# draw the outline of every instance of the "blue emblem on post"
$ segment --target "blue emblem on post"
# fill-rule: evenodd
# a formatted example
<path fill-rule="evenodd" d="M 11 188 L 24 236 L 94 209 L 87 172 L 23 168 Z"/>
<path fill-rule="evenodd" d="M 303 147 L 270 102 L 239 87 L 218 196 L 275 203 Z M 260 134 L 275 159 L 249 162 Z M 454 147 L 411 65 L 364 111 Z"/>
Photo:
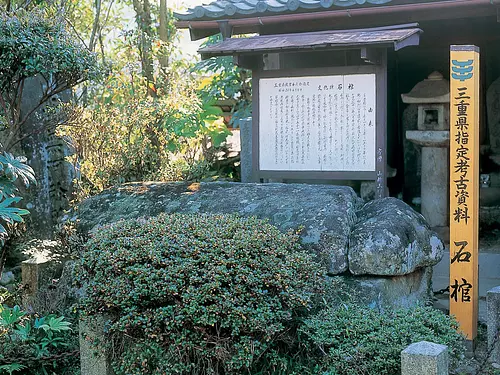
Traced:
<path fill-rule="evenodd" d="M 451 75 L 453 79 L 458 80 L 462 82 L 469 79 L 473 77 L 473 60 L 461 61 L 456 60 L 452 60 L 452 73 Z"/>

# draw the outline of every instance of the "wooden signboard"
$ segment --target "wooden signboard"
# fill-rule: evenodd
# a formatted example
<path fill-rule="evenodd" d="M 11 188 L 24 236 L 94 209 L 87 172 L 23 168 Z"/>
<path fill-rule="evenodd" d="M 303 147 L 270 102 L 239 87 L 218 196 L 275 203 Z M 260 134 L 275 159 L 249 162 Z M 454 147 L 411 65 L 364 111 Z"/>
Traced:
<path fill-rule="evenodd" d="M 385 196 L 385 180 L 386 150 L 385 124 L 386 114 L 385 70 L 377 66 L 363 66 L 325 69 L 307 69 L 292 71 L 262 71 L 254 75 L 254 88 L 257 105 L 254 111 L 254 134 L 253 138 L 254 172 L 255 181 L 262 178 L 283 179 L 323 179 L 372 180 L 376 181 L 378 197 Z"/>
<path fill-rule="evenodd" d="M 342 75 L 275 78 L 260 79 L 259 112 L 259 123 L 264 124 L 259 133 L 259 166 L 261 170 L 316 171 L 375 171 L 375 138 L 376 110 L 375 106 L 376 84 L 375 74 Z"/>
<path fill-rule="evenodd" d="M 460 324 L 460 328 L 470 341 L 474 340 L 477 334 L 478 294 L 478 232 L 479 210 L 479 58 L 479 48 L 475 46 L 454 46 L 450 47 L 450 314 L 455 316 Z"/>

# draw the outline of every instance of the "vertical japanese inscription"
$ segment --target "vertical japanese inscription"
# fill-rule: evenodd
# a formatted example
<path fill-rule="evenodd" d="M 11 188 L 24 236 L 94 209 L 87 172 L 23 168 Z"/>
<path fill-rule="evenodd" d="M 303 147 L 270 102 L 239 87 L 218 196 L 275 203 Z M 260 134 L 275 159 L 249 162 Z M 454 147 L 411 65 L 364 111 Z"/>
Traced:
<path fill-rule="evenodd" d="M 460 329 L 466 334 L 469 340 L 473 340 L 477 334 L 478 284 L 478 238 L 479 178 L 479 57 L 478 48 L 474 46 L 451 46 L 450 57 L 450 208 L 450 314 L 455 315 L 460 325 Z"/>
<path fill-rule="evenodd" d="M 262 78 L 259 83 L 259 170 L 348 171 L 375 171 L 376 156 L 375 145 L 376 134 L 375 129 L 375 105 L 376 101 L 375 74 L 354 74 L 349 75 L 267 78 Z"/>

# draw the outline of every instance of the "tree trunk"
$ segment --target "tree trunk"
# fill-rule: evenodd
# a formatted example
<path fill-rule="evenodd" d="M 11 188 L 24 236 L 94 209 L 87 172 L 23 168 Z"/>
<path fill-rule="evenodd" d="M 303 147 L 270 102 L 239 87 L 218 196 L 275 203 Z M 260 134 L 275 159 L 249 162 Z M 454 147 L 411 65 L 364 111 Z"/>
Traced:
<path fill-rule="evenodd" d="M 168 27 L 168 17 L 167 0 L 160 0 L 159 27 L 159 33 L 160 39 L 164 45 L 169 42 Z M 168 59 L 167 53 L 165 48 L 163 48 L 159 60 L 162 70 L 166 70 L 169 64 Z"/>
<path fill-rule="evenodd" d="M 95 13 L 93 26 L 91 36 L 90 35 L 89 47 L 88 47 L 90 51 L 94 51 L 97 42 L 97 38 L 96 37 L 99 31 L 100 27 L 99 22 L 100 24 L 101 4 L 101 0 L 95 0 Z"/>
<path fill-rule="evenodd" d="M 140 35 L 140 41 L 139 46 L 141 58 L 142 75 L 146 78 L 147 90 L 147 94 L 150 96 L 156 97 L 156 89 L 154 84 L 152 46 L 153 33 L 151 25 L 152 24 L 150 4 L 148 0 L 133 0 L 133 4 L 136 15 L 136 20 Z"/>

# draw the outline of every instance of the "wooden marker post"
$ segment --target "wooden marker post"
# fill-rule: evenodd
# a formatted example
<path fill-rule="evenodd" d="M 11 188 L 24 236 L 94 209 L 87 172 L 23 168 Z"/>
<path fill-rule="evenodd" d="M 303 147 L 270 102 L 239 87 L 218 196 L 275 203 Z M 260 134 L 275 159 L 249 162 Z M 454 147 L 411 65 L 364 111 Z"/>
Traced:
<path fill-rule="evenodd" d="M 467 341 L 473 342 L 477 334 L 478 296 L 478 233 L 479 211 L 479 71 L 479 48 L 472 45 L 451 45 L 450 50 L 450 288 L 450 314 L 455 316 L 460 324 L 460 328 L 467 337 Z"/>

